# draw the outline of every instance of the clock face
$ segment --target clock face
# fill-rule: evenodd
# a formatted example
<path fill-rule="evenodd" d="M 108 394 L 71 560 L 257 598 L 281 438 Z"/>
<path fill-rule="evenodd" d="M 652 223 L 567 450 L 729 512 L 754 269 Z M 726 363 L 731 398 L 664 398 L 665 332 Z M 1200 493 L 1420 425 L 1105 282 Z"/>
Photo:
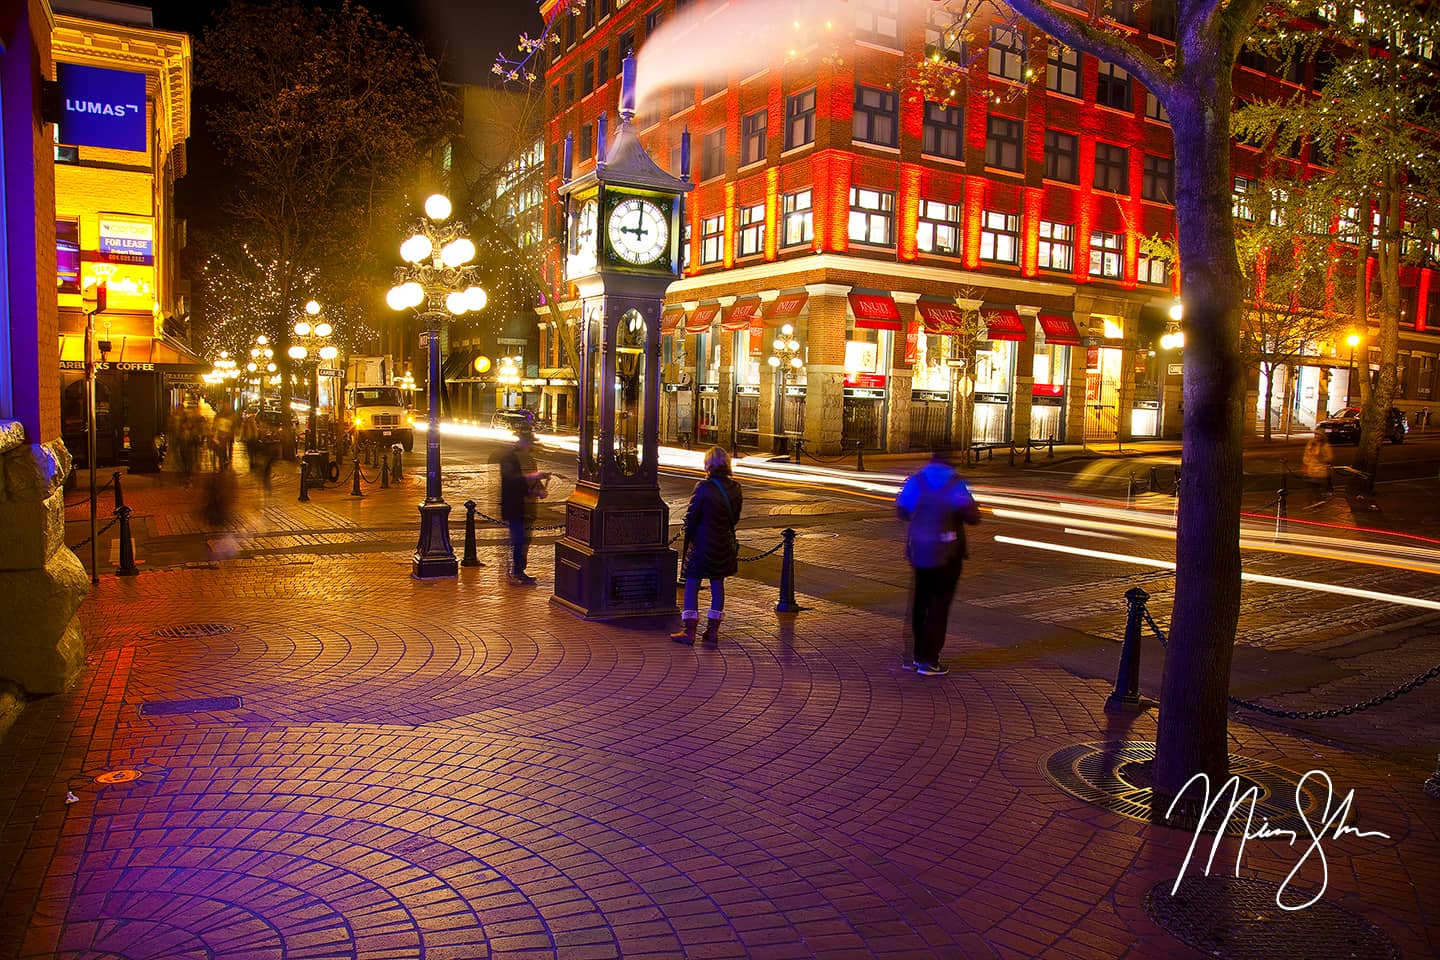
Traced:
<path fill-rule="evenodd" d="M 648 199 L 633 197 L 620 201 L 611 211 L 608 222 L 608 237 L 611 249 L 625 262 L 635 265 L 649 265 L 661 260 L 668 249 L 668 219 L 664 210 L 656 203 Z"/>
<path fill-rule="evenodd" d="M 598 203 L 596 199 L 590 198 L 578 204 L 573 214 L 567 255 L 567 274 L 571 276 L 580 276 L 593 272 L 597 264 L 597 255 Z"/>

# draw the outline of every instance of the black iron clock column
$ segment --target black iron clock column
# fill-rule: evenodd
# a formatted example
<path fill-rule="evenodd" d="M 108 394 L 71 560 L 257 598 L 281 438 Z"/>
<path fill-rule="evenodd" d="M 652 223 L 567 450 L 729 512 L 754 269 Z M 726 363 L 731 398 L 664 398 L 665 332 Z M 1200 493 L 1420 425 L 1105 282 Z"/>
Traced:
<path fill-rule="evenodd" d="M 683 196 L 690 191 L 688 133 L 683 142 L 679 177 L 663 172 L 646 152 L 632 123 L 635 111 L 634 58 L 624 60 L 619 124 L 612 143 L 607 143 L 605 117 L 600 119 L 595 167 L 573 177 L 568 141 L 560 194 L 567 199 L 567 278 L 579 295 L 580 429 L 576 490 L 566 505 L 565 531 L 555 550 L 555 601 L 589 619 L 674 614 L 677 555 L 668 545 L 669 511 L 659 492 L 657 464 L 660 382 L 659 348 L 661 307 L 667 287 L 678 277 Z"/>

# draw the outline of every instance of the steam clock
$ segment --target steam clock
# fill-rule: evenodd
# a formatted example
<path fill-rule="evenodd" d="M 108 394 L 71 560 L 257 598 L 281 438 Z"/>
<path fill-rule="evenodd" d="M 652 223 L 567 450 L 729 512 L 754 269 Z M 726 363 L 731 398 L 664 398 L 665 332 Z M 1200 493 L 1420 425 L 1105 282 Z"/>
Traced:
<path fill-rule="evenodd" d="M 578 344 L 581 417 L 576 490 L 566 505 L 564 534 L 555 547 L 555 600 L 590 619 L 674 613 L 677 553 L 668 546 L 669 510 L 660 495 L 657 476 L 660 318 L 665 290 L 678 275 L 683 197 L 692 187 L 688 177 L 688 133 L 678 180 L 658 167 L 641 145 L 634 125 L 634 63 L 629 57 L 624 63 L 619 125 L 613 143 L 607 145 L 605 117 L 600 118 L 595 168 L 571 179 L 568 141 L 561 194 L 567 201 L 566 275 L 578 290 L 580 305 Z"/>

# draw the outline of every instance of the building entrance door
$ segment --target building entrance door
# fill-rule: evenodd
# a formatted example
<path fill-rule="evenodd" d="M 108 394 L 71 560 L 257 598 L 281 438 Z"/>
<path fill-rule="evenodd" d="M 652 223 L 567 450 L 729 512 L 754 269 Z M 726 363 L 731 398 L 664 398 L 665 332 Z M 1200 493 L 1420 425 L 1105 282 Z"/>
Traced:
<path fill-rule="evenodd" d="M 845 397 L 843 411 L 842 444 L 851 448 L 858 440 L 866 450 L 878 450 L 883 449 L 884 400 L 876 398 Z"/>

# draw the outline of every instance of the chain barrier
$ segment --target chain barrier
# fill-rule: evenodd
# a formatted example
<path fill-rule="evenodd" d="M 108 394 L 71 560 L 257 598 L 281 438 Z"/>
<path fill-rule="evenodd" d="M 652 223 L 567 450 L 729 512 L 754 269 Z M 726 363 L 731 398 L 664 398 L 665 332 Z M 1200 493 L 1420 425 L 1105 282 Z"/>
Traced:
<path fill-rule="evenodd" d="M 835 464 L 854 459 L 853 456 L 842 452 L 838 457 L 820 457 L 802 448 L 802 455 L 817 463 L 826 464 Z"/>
<path fill-rule="evenodd" d="M 1296 720 L 1329 719 L 1360 712 L 1392 700 L 1421 686 L 1440 675 L 1440 664 L 1393 689 L 1364 701 L 1342 707 L 1324 710 L 1302 711 L 1271 707 L 1230 695 L 1227 699 L 1232 705 L 1264 714 L 1271 717 Z M 1167 638 L 1158 626 L 1147 608 L 1141 607 L 1145 619 L 1164 649 L 1167 645 Z"/>
<path fill-rule="evenodd" d="M 65 503 L 65 509 L 70 509 L 89 502 L 90 497 L 88 493 L 83 497 L 74 501 Z M 112 474 L 112 478 L 94 492 L 97 497 L 109 490 L 113 487 L 115 481 Z"/>
<path fill-rule="evenodd" d="M 113 527 L 118 522 L 118 518 L 110 521 L 97 530 L 96 537 L 101 536 Z M 86 546 L 91 542 L 92 538 L 88 536 L 80 542 L 71 546 L 71 551 L 77 551 Z"/>
<path fill-rule="evenodd" d="M 757 555 L 748 557 L 736 557 L 739 562 L 752 562 L 764 559 L 774 554 L 785 546 L 783 539 L 773 547 L 766 551 Z"/>

